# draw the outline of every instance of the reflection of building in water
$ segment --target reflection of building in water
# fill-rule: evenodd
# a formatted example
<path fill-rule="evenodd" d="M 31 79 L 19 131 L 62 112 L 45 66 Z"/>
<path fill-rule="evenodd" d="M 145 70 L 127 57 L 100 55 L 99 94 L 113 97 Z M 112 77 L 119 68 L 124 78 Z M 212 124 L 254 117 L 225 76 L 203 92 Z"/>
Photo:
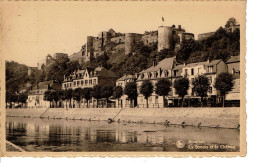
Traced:
<path fill-rule="evenodd" d="M 97 140 L 97 134 L 96 130 L 95 130 L 91 128 L 89 128 L 90 135 L 90 139 L 92 142 L 96 142 Z"/>
<path fill-rule="evenodd" d="M 97 138 L 97 142 L 116 142 L 116 140 L 115 131 L 111 130 L 97 130 L 96 132 Z"/>
<path fill-rule="evenodd" d="M 160 144 L 164 143 L 165 140 L 163 135 L 161 135 L 156 132 L 144 132 L 143 134 L 139 134 L 137 135 L 137 139 L 139 143 L 147 143 L 156 144 Z"/>

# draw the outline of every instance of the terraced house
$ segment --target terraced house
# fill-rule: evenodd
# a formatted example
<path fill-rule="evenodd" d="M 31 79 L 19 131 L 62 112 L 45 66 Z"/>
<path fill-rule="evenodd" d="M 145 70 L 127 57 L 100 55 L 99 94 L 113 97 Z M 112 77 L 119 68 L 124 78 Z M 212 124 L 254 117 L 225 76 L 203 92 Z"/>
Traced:
<path fill-rule="evenodd" d="M 45 100 L 44 97 L 44 93 L 49 90 L 57 90 L 61 89 L 60 83 L 59 85 L 56 81 L 50 80 L 52 81 L 49 81 L 41 82 L 34 86 L 28 93 L 28 97 L 27 101 L 28 105 L 28 108 L 49 108 L 50 106 L 50 102 Z"/>
<path fill-rule="evenodd" d="M 136 82 L 137 82 L 138 90 L 137 107 L 146 107 L 146 100 L 140 92 L 140 86 L 144 80 L 150 80 L 153 84 L 155 90 L 155 85 L 159 79 L 166 79 L 170 80 L 173 85 L 175 79 L 186 76 L 190 80 L 190 85 L 188 93 L 185 97 L 190 103 L 198 103 L 199 97 L 195 95 L 192 89 L 192 83 L 196 76 L 201 75 L 205 75 L 209 80 L 210 84 L 210 88 L 208 92 L 208 98 L 210 103 L 209 104 L 218 102 L 218 98 L 219 93 L 214 87 L 215 80 L 218 75 L 223 72 L 228 72 L 228 68 L 226 63 L 221 60 L 215 60 L 195 63 L 185 64 L 182 63 L 177 60 L 176 57 L 167 58 L 159 62 L 158 65 L 154 60 L 153 66 L 139 73 L 134 77 L 137 77 Z M 149 97 L 148 102 L 149 107 L 163 107 L 163 97 L 158 95 L 154 93 Z M 171 90 L 167 98 L 168 105 L 177 106 L 180 99 L 176 93 L 172 85 Z M 119 86 L 122 81 L 126 82 L 128 77 L 125 76 L 116 81 Z M 127 99 L 122 97 L 122 103 L 128 103 L 123 101 Z"/>
<path fill-rule="evenodd" d="M 140 94 L 140 87 L 143 81 L 146 80 L 150 80 L 154 86 L 154 90 L 155 89 L 155 85 L 158 81 L 160 79 L 167 79 L 171 81 L 172 83 L 174 80 L 174 78 L 181 76 L 182 68 L 183 64 L 181 62 L 177 61 L 176 57 L 170 57 L 172 58 L 168 58 L 164 59 L 157 64 L 155 60 L 153 63 L 153 66 L 147 69 L 140 72 L 138 78 L 137 77 L 138 95 L 137 101 L 138 103 L 138 107 L 146 107 L 146 100 L 142 94 Z M 161 96 L 156 95 L 154 91 L 153 94 L 149 97 L 148 102 L 149 107 L 163 107 L 163 97 Z M 172 94 L 172 92 L 169 93 Z"/>
<path fill-rule="evenodd" d="M 92 88 L 96 85 L 105 86 L 110 86 L 114 87 L 116 82 L 116 76 L 113 72 L 108 70 L 103 67 L 98 67 L 94 68 L 87 68 L 83 70 L 77 70 L 75 71 L 71 74 L 67 76 L 64 76 L 64 80 L 62 84 L 62 89 L 64 90 L 69 89 L 84 88 Z M 89 102 L 89 106 L 92 107 L 97 101 L 96 99 L 92 98 Z M 82 106 L 86 105 L 85 100 L 86 99 L 82 99 L 81 102 L 81 106 Z M 72 99 L 73 108 L 74 107 L 76 107 L 77 103 L 76 101 Z"/>
<path fill-rule="evenodd" d="M 210 86 L 207 99 L 208 99 L 210 103 L 215 103 L 218 101 L 217 97 L 219 94 L 215 87 L 214 89 L 214 84 L 216 80 L 216 77 L 221 73 L 226 72 L 228 71 L 227 64 L 221 60 L 213 60 L 211 61 L 207 60 L 209 61 L 195 63 L 191 63 L 186 65 L 182 67 L 182 71 L 181 76 L 187 76 L 190 82 L 190 86 L 188 91 L 188 95 L 184 96 L 191 101 L 188 101 L 194 104 L 198 102 L 198 99 L 201 97 L 198 97 L 194 94 L 192 83 L 194 81 L 195 77 L 199 75 L 203 75 L 207 77 L 209 80 Z M 176 105 L 177 99 L 179 99 L 178 95 L 175 94 L 173 88 L 173 105 Z"/>
<path fill-rule="evenodd" d="M 87 68 L 83 70 L 77 70 L 68 76 L 64 76 L 64 80 L 62 84 L 62 89 L 67 89 L 86 88 L 92 88 L 96 85 L 107 86 L 114 86 L 116 81 L 116 76 L 113 72 L 108 70 L 103 67 L 98 67 L 94 68 Z"/>
<path fill-rule="evenodd" d="M 127 83 L 130 82 L 135 82 L 137 79 L 137 74 L 135 75 L 125 75 L 120 78 L 116 81 L 116 86 L 120 86 L 124 89 Z M 129 107 L 130 103 L 130 100 L 129 100 L 127 95 L 123 94 L 119 101 L 118 103 L 117 101 L 117 106 L 124 107 L 122 108 Z M 137 102 L 135 99 L 135 106 Z"/>

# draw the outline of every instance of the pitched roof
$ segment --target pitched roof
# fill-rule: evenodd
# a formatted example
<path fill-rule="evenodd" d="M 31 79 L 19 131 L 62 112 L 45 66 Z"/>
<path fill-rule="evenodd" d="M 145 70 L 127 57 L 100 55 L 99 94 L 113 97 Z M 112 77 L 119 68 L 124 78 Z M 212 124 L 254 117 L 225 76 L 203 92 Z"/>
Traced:
<path fill-rule="evenodd" d="M 174 61 L 175 63 L 179 63 L 176 61 L 176 57 L 172 57 L 170 58 L 166 58 L 161 61 L 155 66 L 153 66 L 147 69 L 142 71 L 142 73 L 151 72 L 158 71 L 159 69 L 164 70 L 168 70 L 173 68 Z"/>
<path fill-rule="evenodd" d="M 123 81 L 128 79 L 132 79 L 135 78 L 135 75 L 125 75 L 123 76 L 116 81 Z"/>
<path fill-rule="evenodd" d="M 219 59 L 217 60 L 213 60 L 210 62 L 207 61 L 194 63 L 187 64 L 185 67 L 193 67 L 199 65 L 201 65 L 210 66 L 218 64 L 221 60 Z"/>
<path fill-rule="evenodd" d="M 48 81 L 41 82 L 34 86 L 32 90 L 43 89 L 48 89 L 48 85 L 54 89 L 59 89 L 60 87 L 58 83 L 52 80 Z"/>
<path fill-rule="evenodd" d="M 240 62 L 240 56 L 231 56 L 231 57 L 227 62 L 227 63 Z"/>
<path fill-rule="evenodd" d="M 97 73 L 98 74 L 93 76 L 106 77 L 116 77 L 115 73 L 111 71 L 106 69 L 103 67 L 97 67 L 97 69 L 96 67 L 94 71 L 97 72 Z"/>

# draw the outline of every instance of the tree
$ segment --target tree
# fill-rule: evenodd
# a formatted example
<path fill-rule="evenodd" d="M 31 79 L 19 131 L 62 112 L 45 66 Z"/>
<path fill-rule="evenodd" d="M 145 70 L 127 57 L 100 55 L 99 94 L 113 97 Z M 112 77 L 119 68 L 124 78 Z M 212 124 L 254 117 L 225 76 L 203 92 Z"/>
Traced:
<path fill-rule="evenodd" d="M 186 77 L 182 77 L 177 79 L 176 79 L 173 84 L 173 86 L 175 89 L 175 93 L 182 98 L 182 108 L 183 106 L 184 98 L 185 94 L 186 96 L 188 92 L 187 92 L 189 88 L 189 79 Z"/>
<path fill-rule="evenodd" d="M 148 102 L 148 98 L 152 95 L 153 91 L 153 84 L 150 82 L 152 81 L 146 80 L 142 82 L 140 89 L 140 93 L 143 94 L 144 98 L 145 96 L 146 102 L 147 107 L 149 107 Z"/>
<path fill-rule="evenodd" d="M 100 98 L 102 98 L 102 94 L 101 93 L 102 87 L 100 85 L 96 85 L 93 87 L 92 96 L 93 97 L 97 100 L 97 106 L 98 108 L 98 103 Z"/>
<path fill-rule="evenodd" d="M 123 88 L 120 86 L 115 86 L 113 90 L 113 97 L 117 99 L 118 100 L 118 104 L 119 106 L 119 101 L 121 97 L 123 94 Z"/>
<path fill-rule="evenodd" d="M 58 100 L 59 101 L 61 101 L 63 105 L 63 102 L 66 98 L 65 97 L 65 90 L 57 90 Z M 62 105 L 61 105 L 62 108 L 64 106 Z"/>
<path fill-rule="evenodd" d="M 22 104 L 22 105 L 26 103 L 28 96 L 29 95 L 23 94 L 19 94 L 18 97 L 18 101 L 17 99 L 18 103 L 21 102 Z"/>
<path fill-rule="evenodd" d="M 234 79 L 230 73 L 224 72 L 220 74 L 219 74 L 216 79 L 214 87 L 219 91 L 220 91 L 220 92 L 223 97 L 223 108 L 225 105 L 225 98 L 227 93 L 231 91 L 232 91 L 234 84 Z"/>
<path fill-rule="evenodd" d="M 137 96 L 137 87 L 136 82 L 127 82 L 125 87 L 124 92 L 128 97 L 130 100 L 130 107 L 133 107 L 133 105 L 132 101 L 137 98 L 138 94 Z"/>
<path fill-rule="evenodd" d="M 193 87 L 193 90 L 196 95 L 201 97 L 201 105 L 202 107 L 203 98 L 206 97 L 207 97 L 207 93 L 209 89 L 210 85 L 209 81 L 207 77 L 202 75 L 200 75 L 196 77 L 192 83 Z"/>
<path fill-rule="evenodd" d="M 93 97 L 90 95 L 92 95 L 91 91 L 92 93 L 92 89 L 90 88 L 84 88 L 83 91 L 83 97 L 86 101 L 87 103 L 87 107 L 89 107 L 89 100 Z"/>
<path fill-rule="evenodd" d="M 231 27 L 231 25 L 236 25 L 237 23 L 236 19 L 234 17 L 230 17 L 232 18 L 229 18 L 225 26 L 227 28 Z"/>
<path fill-rule="evenodd" d="M 74 100 L 76 100 L 79 104 L 79 109 L 80 107 L 80 101 L 83 96 L 83 93 L 81 92 L 83 92 L 81 88 L 75 88 L 77 89 L 73 90 L 72 95 Z"/>
<path fill-rule="evenodd" d="M 52 91 L 48 90 L 44 92 L 44 99 L 45 101 L 49 101 L 50 103 L 50 109 L 51 107 L 51 103 L 53 100 L 52 95 L 51 97 L 51 92 Z"/>
<path fill-rule="evenodd" d="M 155 92 L 157 95 L 162 96 L 163 96 L 163 104 L 165 107 L 165 96 L 167 96 L 171 90 L 171 82 L 167 79 L 161 79 L 156 83 L 155 88 L 156 86 Z"/>
<path fill-rule="evenodd" d="M 71 104 L 71 100 L 73 96 L 72 95 L 73 90 L 71 89 L 67 89 L 66 91 L 65 89 L 65 93 L 66 105 L 66 109 L 67 107 L 67 100 L 69 100 L 69 107 L 71 108 L 72 107 Z"/>
<path fill-rule="evenodd" d="M 101 96 L 104 98 L 106 98 L 106 108 L 108 104 L 108 98 L 113 95 L 113 87 L 109 86 L 104 86 L 103 88 L 102 86 L 101 92 Z"/>
<path fill-rule="evenodd" d="M 57 107 L 57 105 L 59 98 L 58 92 L 56 90 L 52 90 L 50 91 L 50 95 L 51 99 L 55 102 L 55 107 Z"/>

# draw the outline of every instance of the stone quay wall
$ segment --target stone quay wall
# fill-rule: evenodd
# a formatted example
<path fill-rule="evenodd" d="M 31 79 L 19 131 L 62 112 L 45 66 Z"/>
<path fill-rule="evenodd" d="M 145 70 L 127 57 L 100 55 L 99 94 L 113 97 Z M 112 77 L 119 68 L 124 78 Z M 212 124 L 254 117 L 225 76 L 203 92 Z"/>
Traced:
<path fill-rule="evenodd" d="M 45 118 L 58 119 L 77 120 L 102 121 L 108 121 L 108 119 L 113 119 L 117 122 L 138 123 L 146 123 L 168 125 L 179 125 L 186 126 L 186 125 L 198 127 L 235 128 L 239 128 L 240 122 L 240 107 L 222 108 L 201 108 L 196 108 L 123 108 L 125 109 L 117 108 L 68 108 L 70 109 L 62 108 L 52 108 L 48 109 L 44 108 L 20 109 L 6 109 L 6 116 L 12 116 L 36 118 Z"/>

